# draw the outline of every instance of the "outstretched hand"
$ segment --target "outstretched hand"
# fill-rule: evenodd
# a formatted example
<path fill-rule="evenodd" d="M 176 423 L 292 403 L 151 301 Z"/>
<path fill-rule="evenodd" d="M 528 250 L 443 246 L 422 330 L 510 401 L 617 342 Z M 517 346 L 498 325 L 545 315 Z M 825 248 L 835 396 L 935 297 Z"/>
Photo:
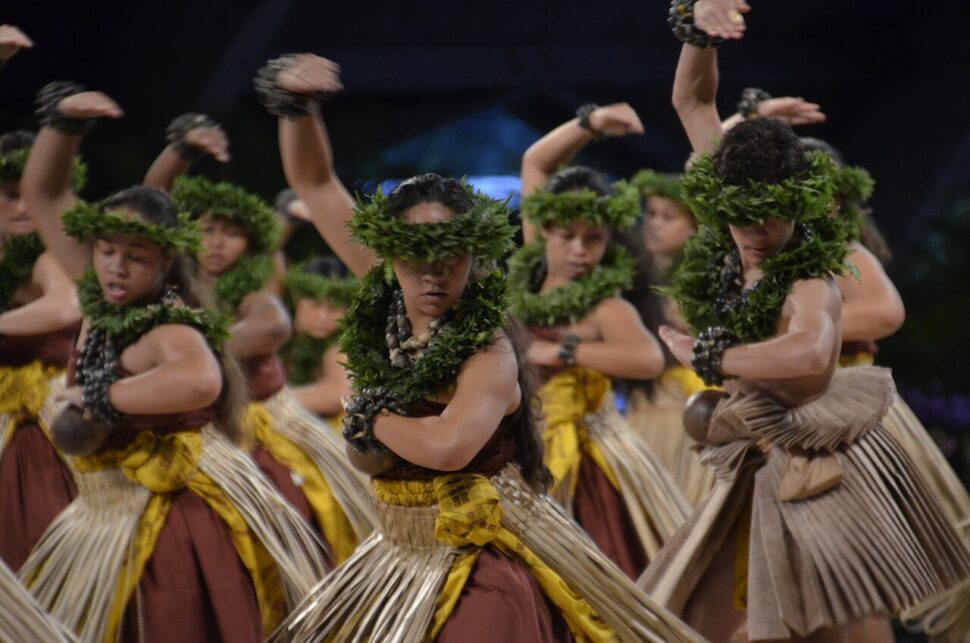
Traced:
<path fill-rule="evenodd" d="M 599 107 L 589 114 L 589 126 L 596 132 L 612 137 L 620 137 L 632 134 L 644 134 L 644 129 L 639 117 L 633 108 L 628 103 L 615 103 L 610 105 Z"/>
<path fill-rule="evenodd" d="M 800 97 L 779 97 L 763 100 L 758 105 L 758 114 L 763 117 L 779 119 L 790 125 L 805 125 L 825 122 L 826 116 L 821 110 L 819 104 L 811 103 Z"/>
<path fill-rule="evenodd" d="M 57 104 L 57 111 L 66 118 L 80 120 L 105 117 L 110 118 L 118 118 L 123 116 L 123 112 L 114 100 L 101 92 L 87 91 L 66 97 Z"/>
<path fill-rule="evenodd" d="M 668 347 L 675 359 L 688 368 L 692 368 L 692 361 L 694 338 L 667 325 L 661 325 L 658 330 L 659 337 Z"/>
<path fill-rule="evenodd" d="M 749 12 L 752 8 L 743 0 L 698 0 L 694 6 L 693 11 L 694 24 L 699 28 L 711 36 L 727 39 L 741 39 L 746 29 L 745 21 L 742 14 Z"/>
<path fill-rule="evenodd" d="M 340 66 L 332 61 L 322 57 L 311 54 L 301 54 L 294 57 L 292 63 L 277 76 L 277 83 L 280 88 L 298 94 L 311 94 L 316 92 L 331 93 L 336 93 L 342 90 L 343 86 L 340 80 Z"/>
<path fill-rule="evenodd" d="M 210 127 L 198 127 L 190 129 L 185 135 L 184 140 L 185 144 L 192 148 L 200 150 L 211 156 L 220 162 L 225 163 L 230 160 L 230 156 L 228 152 L 229 144 L 228 137 L 219 125 Z"/>
<path fill-rule="evenodd" d="M 4 24 L 0 26 L 0 62 L 6 61 L 22 49 L 28 49 L 33 47 L 33 41 L 19 29 L 12 25 Z"/>

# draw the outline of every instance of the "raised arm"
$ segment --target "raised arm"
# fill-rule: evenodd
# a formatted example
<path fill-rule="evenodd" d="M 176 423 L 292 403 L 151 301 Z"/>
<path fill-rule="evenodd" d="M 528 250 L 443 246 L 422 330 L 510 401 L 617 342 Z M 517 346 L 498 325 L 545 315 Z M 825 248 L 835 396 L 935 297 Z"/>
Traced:
<path fill-rule="evenodd" d="M 291 330 L 290 318 L 285 308 L 278 298 L 265 291 L 251 293 L 244 298 L 239 307 L 239 318 L 229 329 L 231 337 L 225 344 L 226 353 L 238 359 L 261 355 L 272 354 L 282 346 L 288 338 Z"/>
<path fill-rule="evenodd" d="M 549 178 L 565 164 L 571 161 L 579 151 L 598 136 L 618 137 L 634 134 L 644 134 L 644 128 L 636 112 L 626 103 L 618 103 L 593 109 L 588 115 L 588 127 L 581 124 L 579 117 L 569 120 L 556 128 L 531 145 L 523 155 L 521 167 L 521 194 L 525 196 L 545 185 Z M 538 234 L 533 224 L 523 221 L 523 233 L 525 242 L 529 243 L 535 240 Z"/>
<path fill-rule="evenodd" d="M 12 25 L 4 24 L 0 26 L 0 69 L 17 53 L 23 49 L 29 49 L 33 47 L 33 41 L 24 33 L 19 29 Z"/>
<path fill-rule="evenodd" d="M 82 318 L 74 283 L 50 254 L 45 252 L 36 261 L 33 269 L 32 280 L 41 290 L 41 296 L 27 304 L 8 310 L 0 315 L 0 335 L 17 336 L 37 335 L 57 331 L 77 322 Z"/>
<path fill-rule="evenodd" d="M 284 172 L 288 182 L 309 210 L 312 222 L 326 242 L 355 275 L 362 276 L 377 263 L 373 253 L 359 244 L 349 242 L 348 225 L 353 213 L 354 201 L 334 171 L 333 157 L 328 134 L 319 111 L 318 96 L 343 89 L 339 78 L 339 66 L 329 60 L 309 54 L 302 54 L 289 59 L 276 74 L 273 91 L 304 97 L 307 114 L 281 115 L 279 121 L 279 143 Z"/>
<path fill-rule="evenodd" d="M 672 102 L 695 153 L 712 153 L 723 132 L 716 105 L 718 81 L 717 52 L 714 48 L 699 48 L 689 44 L 683 44 L 675 75 L 672 96 Z"/>
<path fill-rule="evenodd" d="M 345 369 L 341 363 L 346 359 L 340 352 L 337 346 L 331 346 L 323 356 L 322 365 L 322 376 L 314 382 L 301 386 L 292 387 L 291 392 L 300 404 L 311 411 L 326 416 L 337 416 L 343 409 L 342 399 L 352 394 L 351 386 Z"/>
<path fill-rule="evenodd" d="M 825 122 L 826 118 L 818 103 L 811 103 L 800 97 L 785 96 L 768 98 L 756 103 L 757 117 L 766 118 L 776 118 L 792 126 L 817 124 Z M 721 127 L 724 132 L 730 130 L 746 118 L 740 113 L 736 113 L 722 122 Z"/>
<path fill-rule="evenodd" d="M 81 243 L 65 234 L 61 224 L 61 214 L 78 201 L 71 186 L 74 161 L 82 139 L 80 122 L 103 117 L 114 118 L 122 116 L 121 110 L 113 100 L 100 92 L 79 92 L 59 98 L 57 93 L 48 93 L 49 105 L 42 117 L 44 122 L 33 145 L 21 182 L 24 199 L 46 248 L 62 266 L 69 277 L 76 280 L 81 277 L 92 259 L 89 244 Z"/>
<path fill-rule="evenodd" d="M 858 279 L 851 275 L 838 277 L 836 281 L 842 293 L 843 298 L 842 313 L 842 341 L 875 341 L 890 336 L 900 328 L 905 320 L 905 309 L 898 291 L 875 256 L 859 243 L 853 243 L 848 260 L 857 268 L 859 275 Z"/>
<path fill-rule="evenodd" d="M 231 160 L 228 151 L 229 143 L 228 138 L 222 128 L 206 115 L 193 113 L 187 113 L 174 119 L 167 129 L 166 136 L 168 143 L 150 167 L 143 181 L 146 185 L 170 192 L 176 178 L 187 173 L 193 164 L 207 154 L 224 164 Z"/>
<path fill-rule="evenodd" d="M 374 435 L 395 454 L 416 465 L 439 471 L 457 471 L 468 465 L 496 431 L 504 416 L 514 411 L 522 401 L 517 378 L 517 366 L 511 343 L 502 338 L 486 350 L 478 353 L 467 361 L 457 379 L 455 394 L 441 415 L 421 418 L 409 418 L 392 414 L 378 416 L 374 424 Z"/>

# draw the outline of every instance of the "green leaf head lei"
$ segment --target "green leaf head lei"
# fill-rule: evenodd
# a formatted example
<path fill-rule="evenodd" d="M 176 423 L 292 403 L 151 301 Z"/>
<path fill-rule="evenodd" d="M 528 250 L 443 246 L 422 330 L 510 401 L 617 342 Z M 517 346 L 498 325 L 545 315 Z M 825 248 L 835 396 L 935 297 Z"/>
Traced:
<path fill-rule="evenodd" d="M 273 270 L 272 253 L 276 247 L 280 232 L 279 223 L 271 208 L 260 198 L 231 183 L 211 181 L 203 177 L 181 177 L 176 180 L 171 196 L 177 208 L 197 219 L 205 215 L 222 218 L 242 226 L 246 232 L 249 243 L 247 250 L 237 261 L 216 280 L 213 290 L 215 298 L 220 308 L 225 311 L 235 311 L 247 294 L 260 290 L 271 278 Z"/>
<path fill-rule="evenodd" d="M 864 225 L 864 218 L 868 211 L 865 204 L 872 195 L 875 183 L 868 171 L 861 167 L 855 166 L 845 166 L 837 171 L 835 178 L 835 193 L 840 203 L 840 213 L 848 229 L 848 235 L 851 240 L 860 240 Z"/>
<path fill-rule="evenodd" d="M 676 174 L 659 173 L 648 169 L 641 169 L 630 179 L 630 183 L 637 189 L 644 200 L 652 196 L 659 196 L 679 204 L 683 205 L 685 200 L 682 184 L 682 175 Z"/>
<path fill-rule="evenodd" d="M 21 180 L 31 149 L 30 147 L 19 148 L 0 155 L 0 185 Z M 79 158 L 75 156 L 72 177 L 72 188 L 75 193 L 80 192 L 86 184 L 87 178 L 87 165 Z"/>
<path fill-rule="evenodd" d="M 301 299 L 310 299 L 343 308 L 349 307 L 359 287 L 359 282 L 354 276 L 341 279 L 329 278 L 322 275 L 305 272 L 303 265 L 296 265 L 289 268 L 283 282 L 286 292 L 287 302 L 294 311 L 297 303 Z"/>
<path fill-rule="evenodd" d="M 192 221 L 188 214 L 179 214 L 178 225 L 170 226 L 149 223 L 122 211 L 106 211 L 97 206 L 79 200 L 75 206 L 65 212 L 62 216 L 62 225 L 66 234 L 80 240 L 88 240 L 100 236 L 121 235 L 148 239 L 158 244 L 164 251 L 172 253 L 195 254 L 201 247 L 201 235 L 197 222 Z"/>
<path fill-rule="evenodd" d="M 683 257 L 675 269 L 670 287 L 657 290 L 674 298 L 683 317 L 695 335 L 712 326 L 722 326 L 732 331 L 741 343 L 756 342 L 774 335 L 778 315 L 794 283 L 800 279 L 821 278 L 851 270 L 846 264 L 848 229 L 843 220 L 832 213 L 835 168 L 830 158 L 822 152 L 809 152 L 808 169 L 778 184 L 752 182 L 747 186 L 724 185 L 715 175 L 710 155 L 701 155 L 684 177 L 685 198 L 700 222 L 699 230 L 684 248 Z M 795 232 L 789 245 L 776 256 L 765 259 L 760 265 L 764 277 L 747 293 L 726 291 L 736 285 L 725 283 L 732 264 L 738 265 L 737 250 L 728 230 L 728 225 L 745 226 L 771 219 L 795 222 Z M 724 305 L 732 297 L 733 304 Z"/>
<path fill-rule="evenodd" d="M 506 203 L 488 197 L 463 184 L 474 204 L 469 210 L 441 223 L 410 224 L 388 211 L 387 198 L 380 188 L 369 200 L 358 199 L 350 225 L 350 229 L 354 238 L 374 251 L 386 263 L 395 258 L 431 263 L 467 254 L 484 263 L 494 262 L 506 256 L 514 248 L 513 239 L 516 228 L 509 221 L 509 214 Z"/>
<path fill-rule="evenodd" d="M 612 185 L 611 195 L 602 196 L 588 189 L 554 194 L 545 189 L 537 189 L 522 199 L 521 216 L 540 227 L 550 224 L 555 224 L 567 226 L 575 220 L 582 220 L 596 226 L 607 224 L 611 229 L 620 229 L 630 227 L 641 213 L 641 206 L 638 189 L 626 181 L 620 181 Z"/>

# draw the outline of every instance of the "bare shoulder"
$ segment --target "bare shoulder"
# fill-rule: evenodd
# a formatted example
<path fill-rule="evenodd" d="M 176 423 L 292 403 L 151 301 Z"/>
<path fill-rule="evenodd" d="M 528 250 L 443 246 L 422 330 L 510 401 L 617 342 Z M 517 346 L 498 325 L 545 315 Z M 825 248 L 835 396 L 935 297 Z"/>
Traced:
<path fill-rule="evenodd" d="M 820 308 L 830 310 L 841 311 L 841 292 L 833 277 L 824 277 L 799 280 L 794 283 L 788 298 L 789 302 L 799 307 Z"/>
<path fill-rule="evenodd" d="M 182 356 L 212 354 L 212 349 L 203 334 L 193 327 L 183 324 L 163 324 L 156 327 L 144 335 L 138 342 L 154 352 L 159 351 L 163 354 L 177 354 Z"/>
<path fill-rule="evenodd" d="M 628 301 L 621 297 L 613 296 L 615 297 L 608 297 L 599 302 L 593 311 L 593 317 L 606 323 L 613 322 L 620 320 L 639 319 L 639 314 L 635 307 Z"/>

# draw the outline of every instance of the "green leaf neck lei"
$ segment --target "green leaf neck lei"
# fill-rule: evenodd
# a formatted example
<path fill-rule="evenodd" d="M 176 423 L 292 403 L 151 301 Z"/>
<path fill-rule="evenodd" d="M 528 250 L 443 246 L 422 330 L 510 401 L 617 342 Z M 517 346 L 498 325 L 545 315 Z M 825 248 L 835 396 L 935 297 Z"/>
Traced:
<path fill-rule="evenodd" d="M 271 255 L 265 254 L 253 254 L 245 253 L 227 270 L 217 278 L 213 286 L 213 295 L 220 310 L 228 314 L 236 313 L 241 302 L 248 294 L 261 290 L 268 282 L 273 272 L 273 260 Z"/>
<path fill-rule="evenodd" d="M 425 399 L 432 399 L 436 394 L 452 385 L 465 361 L 492 343 L 505 322 L 507 282 L 504 274 L 496 270 L 479 281 L 469 281 L 461 298 L 454 307 L 451 317 L 413 366 L 401 369 L 392 366 L 385 334 L 388 316 L 398 285 L 387 280 L 382 265 L 370 271 L 361 281 L 361 286 L 342 323 L 339 348 L 347 356 L 346 366 L 356 393 L 369 388 L 383 387 L 407 408 Z"/>
<path fill-rule="evenodd" d="M 600 264 L 579 279 L 544 292 L 538 292 L 545 277 L 545 244 L 540 241 L 523 246 L 509 261 L 511 291 L 510 300 L 510 311 L 520 321 L 530 327 L 550 327 L 566 322 L 575 323 L 587 315 L 603 300 L 631 287 L 635 270 L 635 262 L 625 249 L 615 244 L 609 246 Z"/>
<path fill-rule="evenodd" d="M 133 343 L 156 327 L 166 324 L 175 324 L 191 326 L 200 332 L 215 351 L 220 351 L 224 340 L 228 338 L 228 318 L 203 308 L 194 308 L 181 305 L 173 293 L 166 293 L 161 299 L 145 304 L 135 304 L 123 307 L 113 306 L 106 301 L 93 270 L 88 270 L 78 283 L 78 295 L 83 315 L 88 321 L 90 330 L 102 330 L 122 348 Z"/>
<path fill-rule="evenodd" d="M 287 370 L 289 383 L 296 385 L 303 385 L 313 383 L 318 377 L 323 357 L 327 350 L 336 342 L 338 333 L 334 333 L 326 338 L 321 339 L 305 333 L 297 333 L 291 339 L 281 350 L 281 355 Z"/>
<path fill-rule="evenodd" d="M 39 235 L 33 233 L 25 235 L 11 236 L 3 241 L 3 256 L 0 260 L 0 311 L 7 309 L 17 291 L 31 275 L 36 262 L 45 249 Z"/>
<path fill-rule="evenodd" d="M 824 277 L 847 272 L 846 258 L 848 253 L 844 227 L 834 224 L 822 232 L 798 223 L 795 234 L 787 249 L 776 256 L 763 261 L 761 265 L 763 276 L 749 291 L 742 291 L 743 280 L 739 254 L 732 240 L 726 233 L 703 226 L 686 246 L 683 259 L 676 268 L 671 286 L 658 291 L 674 298 L 682 315 L 693 333 L 697 334 L 712 326 L 721 326 L 731 331 L 744 344 L 757 342 L 775 335 L 778 317 L 794 283 L 799 280 Z"/>

